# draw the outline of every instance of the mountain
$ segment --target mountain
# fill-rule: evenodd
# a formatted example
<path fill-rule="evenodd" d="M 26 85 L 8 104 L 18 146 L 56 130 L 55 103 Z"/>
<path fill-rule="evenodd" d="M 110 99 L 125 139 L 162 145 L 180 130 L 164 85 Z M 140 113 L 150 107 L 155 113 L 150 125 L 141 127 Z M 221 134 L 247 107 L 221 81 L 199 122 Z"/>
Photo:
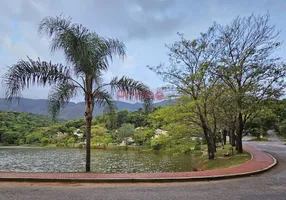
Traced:
<path fill-rule="evenodd" d="M 14 100 L 9 104 L 6 103 L 5 100 L 0 98 L 0 110 L 5 111 L 23 112 L 36 114 L 47 115 L 47 100 L 43 99 L 32 99 L 22 98 L 21 97 L 19 101 Z M 61 110 L 59 117 L 60 118 L 68 120 L 72 119 L 83 118 L 84 116 L 84 106 L 85 106 L 84 102 L 74 103 L 75 102 L 70 102 L 65 108 Z M 141 103 L 133 103 L 135 104 L 119 101 L 113 101 L 116 106 L 118 110 L 122 110 L 135 111 L 139 109 L 139 108 L 143 108 L 143 104 Z M 171 100 L 166 100 L 156 103 L 154 103 L 154 106 L 160 106 L 164 107 L 170 104 L 175 104 L 175 101 Z M 94 116 L 99 115 L 103 113 L 103 108 L 101 107 L 96 106 L 94 110 Z"/>

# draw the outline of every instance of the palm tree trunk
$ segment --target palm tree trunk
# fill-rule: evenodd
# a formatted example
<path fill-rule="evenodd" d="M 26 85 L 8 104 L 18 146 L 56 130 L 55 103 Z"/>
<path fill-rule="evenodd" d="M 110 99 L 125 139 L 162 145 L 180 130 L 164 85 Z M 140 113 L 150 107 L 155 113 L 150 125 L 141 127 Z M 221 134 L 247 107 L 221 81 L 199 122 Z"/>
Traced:
<path fill-rule="evenodd" d="M 85 103 L 86 109 L 85 113 L 86 123 L 86 172 L 90 172 L 91 165 L 90 162 L 90 157 L 91 141 L 90 143 L 91 137 L 91 128 L 93 116 L 94 101 L 93 100 L 92 94 L 90 93 L 85 95 Z"/>

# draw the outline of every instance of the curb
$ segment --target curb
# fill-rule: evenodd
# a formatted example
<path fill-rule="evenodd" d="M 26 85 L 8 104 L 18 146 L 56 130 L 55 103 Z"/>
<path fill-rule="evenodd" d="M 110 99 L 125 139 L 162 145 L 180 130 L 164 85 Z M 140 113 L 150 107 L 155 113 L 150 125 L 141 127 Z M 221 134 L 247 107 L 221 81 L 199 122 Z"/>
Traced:
<path fill-rule="evenodd" d="M 130 183 L 149 182 L 153 183 L 158 182 L 188 182 L 209 181 L 227 179 L 245 177 L 247 177 L 265 172 L 277 165 L 278 161 L 271 155 L 267 153 L 263 152 L 272 158 L 274 162 L 270 165 L 264 168 L 259 170 L 242 173 L 222 175 L 207 176 L 187 177 L 176 177 L 148 178 L 44 178 L 22 177 L 6 177 L 0 178 L 0 182 L 8 181 L 9 182 L 53 182 L 76 183 Z M 250 161 L 253 159 L 253 155 L 250 153 L 252 158 L 248 161 L 240 165 L 242 165 Z"/>

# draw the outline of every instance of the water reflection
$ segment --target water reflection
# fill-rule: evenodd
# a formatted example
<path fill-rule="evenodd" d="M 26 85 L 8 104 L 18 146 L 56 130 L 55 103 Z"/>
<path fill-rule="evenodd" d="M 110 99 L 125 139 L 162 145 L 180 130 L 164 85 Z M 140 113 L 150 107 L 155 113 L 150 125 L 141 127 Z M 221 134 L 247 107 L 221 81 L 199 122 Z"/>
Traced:
<path fill-rule="evenodd" d="M 150 172 L 164 172 L 187 171 L 191 171 L 191 155 L 186 155 L 172 156 L 172 154 L 160 152 L 148 152 L 108 150 L 92 150 L 91 156 L 92 168 L 92 172 L 103 173 L 127 173 Z M 73 149 L 39 148 L 0 148 L 0 171 L 27 172 L 84 172 L 85 168 L 85 149 Z"/>

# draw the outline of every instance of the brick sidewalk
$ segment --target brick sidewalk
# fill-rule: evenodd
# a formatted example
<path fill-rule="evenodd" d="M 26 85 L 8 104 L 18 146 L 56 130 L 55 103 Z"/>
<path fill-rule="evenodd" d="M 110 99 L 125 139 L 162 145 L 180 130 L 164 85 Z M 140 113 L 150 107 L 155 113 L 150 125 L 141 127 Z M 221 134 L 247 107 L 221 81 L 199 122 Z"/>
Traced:
<path fill-rule="evenodd" d="M 108 174 L 86 173 L 39 173 L 5 172 L 0 172 L 0 181 L 75 181 L 82 182 L 80 181 L 97 182 L 104 182 L 137 181 L 159 181 L 170 180 L 168 181 L 177 180 L 203 180 L 217 178 L 221 178 L 234 177 L 243 175 L 252 174 L 266 170 L 270 168 L 276 164 L 276 160 L 269 155 L 263 152 L 259 151 L 255 149 L 249 145 L 244 145 L 244 149 L 253 155 L 253 159 L 241 165 L 235 167 L 222 169 L 210 170 L 195 172 L 175 172 L 153 173 L 140 173 L 118 174 Z"/>

